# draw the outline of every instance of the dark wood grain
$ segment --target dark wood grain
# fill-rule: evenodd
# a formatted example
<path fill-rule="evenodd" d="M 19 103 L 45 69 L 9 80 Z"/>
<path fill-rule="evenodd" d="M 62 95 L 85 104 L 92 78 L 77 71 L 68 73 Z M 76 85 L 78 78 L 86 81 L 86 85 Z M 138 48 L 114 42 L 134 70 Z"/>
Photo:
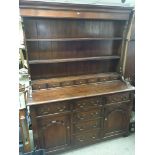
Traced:
<path fill-rule="evenodd" d="M 76 41 L 60 42 L 54 42 L 46 41 L 48 42 L 43 41 L 39 42 L 27 42 L 27 47 L 29 56 L 29 60 L 33 60 L 54 59 L 58 59 L 77 58 L 89 57 L 106 56 L 110 56 L 114 55 L 118 56 L 120 55 L 121 47 L 121 40 L 114 41 L 112 40 L 99 41 L 95 40 L 96 41 L 82 41 L 74 42 Z"/>
<path fill-rule="evenodd" d="M 43 64 L 30 64 L 30 72 L 32 80 L 48 78 L 57 77 L 71 76 L 78 75 L 94 74 L 108 72 L 116 72 L 118 61 L 119 63 L 118 59 L 114 59 L 116 60 L 101 60 L 95 61 L 97 60 L 85 61 L 70 62 L 60 63 L 55 63 L 51 64 L 47 63 Z"/>
<path fill-rule="evenodd" d="M 123 34 L 122 30 L 124 26 L 125 22 L 124 21 L 96 20 L 86 20 L 64 19 L 52 19 L 46 18 L 48 19 L 42 18 L 24 18 L 24 23 L 26 31 L 26 37 L 28 41 L 34 41 L 38 39 L 41 41 L 41 40 L 45 41 L 43 40 L 50 41 L 48 40 L 58 41 L 75 40 L 81 39 L 86 40 L 93 39 L 93 38 L 105 40 L 114 39 L 121 39 Z"/>

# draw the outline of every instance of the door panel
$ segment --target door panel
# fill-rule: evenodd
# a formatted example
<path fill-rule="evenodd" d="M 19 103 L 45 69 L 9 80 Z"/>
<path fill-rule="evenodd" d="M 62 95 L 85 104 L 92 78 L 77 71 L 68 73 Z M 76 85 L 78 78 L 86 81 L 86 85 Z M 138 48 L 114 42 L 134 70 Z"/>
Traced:
<path fill-rule="evenodd" d="M 69 136 L 70 128 L 68 123 L 69 117 L 66 115 L 62 116 L 52 117 L 45 117 L 39 118 L 37 122 L 39 131 L 39 139 L 41 148 L 44 148 L 49 149 L 47 148 L 61 147 L 61 146 L 63 147 L 68 145 L 70 140 Z"/>
<path fill-rule="evenodd" d="M 104 128 L 104 136 L 106 136 L 121 132 L 127 131 L 128 129 L 129 122 L 130 118 L 130 103 L 125 103 L 119 104 L 115 103 L 117 104 L 106 106 L 105 109 Z"/>

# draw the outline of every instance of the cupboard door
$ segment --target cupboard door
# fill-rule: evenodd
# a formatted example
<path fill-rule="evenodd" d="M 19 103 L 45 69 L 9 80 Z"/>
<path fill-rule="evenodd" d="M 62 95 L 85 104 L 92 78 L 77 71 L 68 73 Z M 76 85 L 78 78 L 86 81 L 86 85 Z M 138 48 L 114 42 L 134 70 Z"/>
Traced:
<path fill-rule="evenodd" d="M 37 122 L 38 127 L 39 131 L 39 139 L 40 147 L 45 149 L 57 147 L 64 147 L 68 145 L 69 145 L 70 141 L 70 134 L 69 136 L 70 131 L 69 120 L 69 116 L 65 115 L 61 116 L 51 117 L 43 117 L 38 119 Z"/>
<path fill-rule="evenodd" d="M 128 131 L 129 122 L 130 118 L 130 111 L 131 107 L 130 102 L 126 103 L 118 103 L 105 106 L 105 110 L 104 125 L 104 135 L 105 137 L 111 135 L 123 132 Z"/>

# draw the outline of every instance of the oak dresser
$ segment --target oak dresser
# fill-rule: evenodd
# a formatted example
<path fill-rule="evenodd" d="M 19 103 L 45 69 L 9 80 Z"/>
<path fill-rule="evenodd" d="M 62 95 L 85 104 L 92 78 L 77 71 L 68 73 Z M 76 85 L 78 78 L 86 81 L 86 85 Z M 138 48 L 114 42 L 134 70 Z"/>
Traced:
<path fill-rule="evenodd" d="M 80 147 L 98 142 L 115 137 L 128 135 L 128 130 L 133 99 L 134 87 L 124 80 L 123 75 L 123 66 L 125 58 L 125 46 L 130 25 L 133 8 L 129 7 L 109 6 L 71 4 L 55 3 L 44 1 L 20 0 L 20 14 L 23 19 L 23 25 L 25 33 L 25 42 L 27 50 L 27 54 L 29 67 L 29 71 L 31 78 L 32 94 L 29 95 L 27 107 L 30 106 L 30 112 L 35 146 L 39 149 L 41 148 L 46 149 L 46 154 L 54 154 L 62 151 Z"/>

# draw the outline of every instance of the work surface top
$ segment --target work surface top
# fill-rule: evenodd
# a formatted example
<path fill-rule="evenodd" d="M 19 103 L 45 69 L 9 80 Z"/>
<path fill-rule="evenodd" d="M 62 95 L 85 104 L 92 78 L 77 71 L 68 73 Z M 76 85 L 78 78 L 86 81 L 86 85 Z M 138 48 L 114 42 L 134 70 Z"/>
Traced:
<path fill-rule="evenodd" d="M 35 91 L 32 92 L 32 98 L 28 98 L 28 105 L 36 105 L 41 104 L 54 102 L 58 101 L 62 101 L 87 97 L 102 95 L 111 94 L 119 92 L 131 91 L 135 88 L 119 80 L 115 80 L 113 81 L 103 83 L 99 83 L 87 84 L 75 86 L 70 86 L 55 88 L 43 90 Z"/>

